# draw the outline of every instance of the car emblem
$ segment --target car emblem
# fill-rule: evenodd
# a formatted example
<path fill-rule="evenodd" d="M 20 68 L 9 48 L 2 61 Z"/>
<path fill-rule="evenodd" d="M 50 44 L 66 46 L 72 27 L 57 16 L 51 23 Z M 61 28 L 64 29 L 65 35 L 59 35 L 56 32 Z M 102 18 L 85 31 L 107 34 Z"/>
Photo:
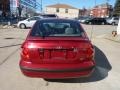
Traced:
<path fill-rule="evenodd" d="M 76 48 L 75 47 L 73 51 L 75 52 L 78 52 L 78 49 Z"/>
<path fill-rule="evenodd" d="M 62 46 L 57 46 L 56 49 L 62 49 Z"/>

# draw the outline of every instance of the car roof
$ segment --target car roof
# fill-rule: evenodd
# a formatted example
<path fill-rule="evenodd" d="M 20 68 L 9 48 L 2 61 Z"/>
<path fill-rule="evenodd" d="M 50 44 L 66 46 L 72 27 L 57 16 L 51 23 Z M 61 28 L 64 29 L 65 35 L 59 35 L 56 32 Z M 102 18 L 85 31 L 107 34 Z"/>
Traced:
<path fill-rule="evenodd" d="M 70 19 L 66 19 L 54 18 L 43 18 L 37 21 L 40 22 L 52 22 L 50 21 L 55 22 L 57 21 L 58 22 L 67 22 L 76 23 L 80 23 L 76 20 Z"/>
<path fill-rule="evenodd" d="M 28 18 L 39 17 L 43 17 L 41 16 L 33 16 L 31 17 Z"/>

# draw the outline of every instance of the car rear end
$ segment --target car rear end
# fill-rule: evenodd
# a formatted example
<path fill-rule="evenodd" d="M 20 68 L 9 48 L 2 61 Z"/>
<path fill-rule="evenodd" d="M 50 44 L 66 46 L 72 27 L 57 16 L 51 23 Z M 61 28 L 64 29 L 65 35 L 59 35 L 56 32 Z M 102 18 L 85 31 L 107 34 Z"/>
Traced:
<path fill-rule="evenodd" d="M 93 46 L 87 37 L 86 34 L 82 28 L 79 24 L 79 23 L 72 20 L 50 19 L 46 20 L 37 21 L 33 28 L 30 32 L 26 40 L 23 44 L 22 47 L 20 65 L 21 71 L 22 71 L 24 75 L 31 77 L 37 77 L 49 79 L 55 79 L 62 78 L 60 79 L 67 78 L 74 78 L 79 77 L 88 76 L 93 72 L 95 64 L 94 57 L 94 50 Z M 73 34 L 71 27 L 77 30 L 78 29 L 79 31 Z M 49 30 L 50 31 L 46 30 L 48 27 L 48 25 L 46 29 L 44 26 L 46 24 L 50 24 Z M 62 32 L 63 26 L 65 30 L 66 31 L 63 30 Z M 70 27 L 65 27 L 68 25 Z"/>
<path fill-rule="evenodd" d="M 109 18 L 107 21 L 108 24 L 113 25 L 118 25 L 119 19 L 118 17 L 111 17 L 113 18 Z"/>
<path fill-rule="evenodd" d="M 94 19 L 95 18 L 87 18 L 89 19 L 84 19 L 86 20 L 82 23 L 87 24 L 95 24 L 93 23 Z"/>

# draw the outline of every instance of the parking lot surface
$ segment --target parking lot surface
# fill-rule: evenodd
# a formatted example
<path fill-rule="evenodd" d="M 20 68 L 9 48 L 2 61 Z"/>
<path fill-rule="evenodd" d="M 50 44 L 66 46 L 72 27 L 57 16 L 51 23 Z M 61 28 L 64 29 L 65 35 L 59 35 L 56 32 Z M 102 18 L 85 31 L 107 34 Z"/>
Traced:
<path fill-rule="evenodd" d="M 39 78 L 31 78 L 24 76 L 21 72 L 19 68 L 20 52 L 20 47 L 22 43 L 25 39 L 29 31 L 29 29 L 22 30 L 20 29 L 0 29 L 0 90 L 81 90 L 120 90 L 120 83 L 119 85 L 120 77 L 120 62 L 119 58 L 120 54 L 120 43 L 118 43 L 105 39 L 104 36 L 111 33 L 111 31 L 116 30 L 116 26 L 104 25 L 93 25 L 95 26 L 87 25 L 82 25 L 85 29 L 95 47 L 95 51 L 96 67 L 95 71 L 91 77 L 89 78 L 78 78 L 74 79 L 56 80 L 46 80 Z"/>

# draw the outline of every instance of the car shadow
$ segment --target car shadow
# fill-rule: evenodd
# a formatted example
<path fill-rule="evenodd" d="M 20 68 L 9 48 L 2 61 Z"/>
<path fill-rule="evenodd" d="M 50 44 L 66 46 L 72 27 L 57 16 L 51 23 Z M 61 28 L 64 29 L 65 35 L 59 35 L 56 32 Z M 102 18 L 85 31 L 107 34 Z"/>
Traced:
<path fill-rule="evenodd" d="M 95 49 L 95 56 L 96 66 L 94 71 L 90 77 L 86 77 L 82 78 L 84 77 L 80 78 L 68 79 L 43 79 L 46 81 L 51 82 L 66 83 L 81 83 L 94 82 L 99 81 L 104 79 L 108 76 L 108 72 L 112 69 L 112 67 L 104 53 L 97 47 L 95 46 L 94 45 Z"/>

